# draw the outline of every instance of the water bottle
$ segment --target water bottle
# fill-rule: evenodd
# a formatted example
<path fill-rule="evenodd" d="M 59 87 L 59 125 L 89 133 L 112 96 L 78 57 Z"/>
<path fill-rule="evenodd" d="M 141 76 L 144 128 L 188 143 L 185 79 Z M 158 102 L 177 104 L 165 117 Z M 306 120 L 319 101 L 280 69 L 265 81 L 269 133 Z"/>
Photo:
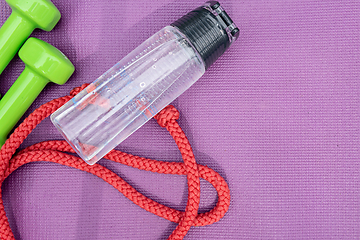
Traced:
<path fill-rule="evenodd" d="M 51 115 L 51 120 L 66 140 L 79 155 L 84 160 L 89 164 L 94 164 L 165 107 L 197 81 L 204 73 L 230 46 L 239 37 L 239 30 L 219 3 L 215 1 L 210 1 L 190 12 L 170 25 L 162 29 L 144 42 L 82 91 Z"/>

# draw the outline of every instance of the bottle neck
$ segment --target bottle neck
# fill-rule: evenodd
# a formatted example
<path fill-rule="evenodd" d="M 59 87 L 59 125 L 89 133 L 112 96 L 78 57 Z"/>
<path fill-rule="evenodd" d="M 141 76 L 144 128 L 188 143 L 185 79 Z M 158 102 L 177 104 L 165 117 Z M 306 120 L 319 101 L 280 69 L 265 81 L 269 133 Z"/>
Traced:
<path fill-rule="evenodd" d="M 205 64 L 205 68 L 208 69 L 230 46 L 233 41 L 237 39 L 238 31 L 239 30 L 219 4 L 213 6 L 211 5 L 200 7 L 190 12 L 173 23 L 171 24 L 186 36 L 189 41 L 200 55 Z"/>

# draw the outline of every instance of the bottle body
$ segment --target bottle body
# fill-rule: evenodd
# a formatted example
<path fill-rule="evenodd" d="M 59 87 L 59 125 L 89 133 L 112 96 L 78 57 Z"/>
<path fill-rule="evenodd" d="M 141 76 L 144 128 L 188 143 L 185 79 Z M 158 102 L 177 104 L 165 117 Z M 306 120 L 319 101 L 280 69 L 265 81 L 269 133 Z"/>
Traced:
<path fill-rule="evenodd" d="M 182 33 L 176 27 L 167 26 L 144 42 L 80 93 L 50 116 L 53 123 L 78 154 L 89 164 L 93 164 L 99 160 L 107 153 L 114 148 L 176 98 L 186 90 L 204 74 L 205 70 L 204 62 L 196 50 Z"/>

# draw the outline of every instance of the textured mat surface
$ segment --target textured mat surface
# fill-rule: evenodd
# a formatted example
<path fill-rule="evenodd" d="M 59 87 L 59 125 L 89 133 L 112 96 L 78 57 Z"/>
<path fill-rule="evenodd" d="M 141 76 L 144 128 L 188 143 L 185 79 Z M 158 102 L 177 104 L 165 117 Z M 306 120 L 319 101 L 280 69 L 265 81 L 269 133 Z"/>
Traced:
<path fill-rule="evenodd" d="M 360 163 L 359 159 L 360 85 L 360 5 L 359 1 L 279 1 L 228 1 L 220 2 L 242 31 L 240 38 L 207 72 L 201 79 L 172 103 L 180 112 L 180 123 L 192 144 L 197 161 L 218 171 L 227 181 L 231 189 L 232 199 L 229 211 L 221 221 L 210 226 L 191 229 L 186 239 L 360 239 Z M 109 185 L 92 175 L 52 163 L 32 163 L 20 168 L 7 179 L 2 189 L 6 208 L 12 229 L 17 239 L 164 239 L 176 228 L 174 224 L 151 214 L 134 205 Z M 60 86 L 49 84 L 40 95 L 26 115 L 45 102 L 68 94 L 72 88 L 94 80 L 152 34 L 203 3 L 197 0 L 169 1 L 53 0 L 63 17 L 52 32 L 35 31 L 32 35 L 48 42 L 61 50 L 75 64 L 76 72 L 66 85 Z M 135 170 L 102 159 L 101 163 L 129 182 L 148 197 L 182 211 L 186 204 L 186 177 L 166 176 Z M 149 122 L 120 145 L 116 149 L 142 156 L 162 160 L 181 161 L 181 156 L 167 131 L 159 128 L 154 120 Z M 45 140 L 61 139 L 60 135 L 47 119 L 25 141 L 23 147 Z M 25 66 L 16 56 L 0 77 L 0 91 L 3 96 Z M 211 209 L 216 201 L 215 191 L 209 184 L 202 182 L 200 211 Z M 5 1 L 0 0 L 0 25 L 10 15 L 11 10 Z"/>

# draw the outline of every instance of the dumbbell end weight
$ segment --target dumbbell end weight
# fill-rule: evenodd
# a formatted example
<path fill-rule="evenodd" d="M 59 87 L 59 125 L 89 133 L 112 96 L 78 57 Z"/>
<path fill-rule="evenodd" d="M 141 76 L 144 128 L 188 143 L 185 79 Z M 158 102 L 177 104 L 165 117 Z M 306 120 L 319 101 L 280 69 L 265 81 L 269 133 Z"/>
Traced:
<path fill-rule="evenodd" d="M 3 97 L 0 102 L 0 147 L 9 133 L 46 85 L 47 83 L 52 82 L 60 85 L 66 83 L 74 71 L 74 66 L 66 56 L 57 49 L 49 44 L 39 39 L 33 38 L 29 38 L 19 52 L 19 56 L 25 62 L 25 69 Z"/>
<path fill-rule="evenodd" d="M 61 17 L 59 10 L 48 0 L 6 0 L 12 9 L 12 13 L 0 29 L 0 75 L 5 68 L 25 41 L 35 28 L 39 28 L 46 31 L 52 30 Z"/>

